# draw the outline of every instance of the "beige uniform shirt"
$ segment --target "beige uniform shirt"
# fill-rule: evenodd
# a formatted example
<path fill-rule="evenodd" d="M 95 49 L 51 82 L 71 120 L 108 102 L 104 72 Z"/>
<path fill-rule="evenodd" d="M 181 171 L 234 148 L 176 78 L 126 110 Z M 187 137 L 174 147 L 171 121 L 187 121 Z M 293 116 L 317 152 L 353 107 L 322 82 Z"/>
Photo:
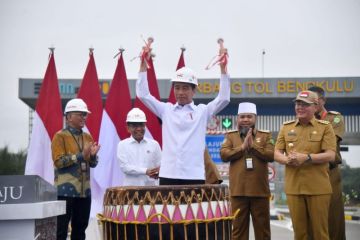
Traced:
<path fill-rule="evenodd" d="M 340 152 L 340 142 L 343 138 L 343 137 L 345 130 L 344 118 L 343 117 L 339 112 L 333 111 L 327 111 L 329 112 L 324 111 L 319 114 L 322 120 L 325 120 L 331 123 L 332 126 L 335 134 L 337 138 L 337 147 L 335 163 L 339 164 L 342 162 L 342 158 Z"/>
<path fill-rule="evenodd" d="M 275 148 L 275 149 L 284 150 L 287 154 L 290 150 L 289 143 L 293 143 L 293 148 L 298 152 L 308 154 L 313 154 L 320 153 L 326 150 L 331 150 L 336 152 L 336 138 L 333 130 L 329 122 L 315 119 L 315 117 L 306 125 L 301 125 L 298 120 L 289 121 L 284 123 L 279 133 Z M 328 171 L 328 163 L 317 164 L 309 163 L 307 162 L 298 167 L 290 166 L 286 165 L 285 172 L 285 194 L 300 194 L 313 195 L 328 194 L 332 192 Z"/>
<path fill-rule="evenodd" d="M 230 132 L 226 134 L 224 141 L 221 147 L 220 153 L 221 157 L 224 162 L 230 162 L 229 175 L 230 192 L 232 196 L 268 197 L 270 194 L 268 179 L 268 167 L 267 163 L 274 161 L 274 142 L 272 138 L 272 135 L 269 131 L 255 130 L 253 140 L 254 140 L 252 148 L 247 153 L 241 150 L 241 145 L 243 144 L 243 140 L 240 136 L 239 132 L 237 131 Z M 246 170 L 246 157 L 251 157 L 253 161 L 253 170 Z"/>

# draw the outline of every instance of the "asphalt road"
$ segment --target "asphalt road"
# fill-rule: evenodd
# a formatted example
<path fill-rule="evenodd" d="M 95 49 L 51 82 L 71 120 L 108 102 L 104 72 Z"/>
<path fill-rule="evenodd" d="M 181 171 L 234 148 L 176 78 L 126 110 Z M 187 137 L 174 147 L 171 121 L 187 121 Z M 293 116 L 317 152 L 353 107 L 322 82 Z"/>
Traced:
<path fill-rule="evenodd" d="M 291 220 L 287 218 L 284 220 L 271 220 L 271 238 L 277 240 L 290 240 L 294 238 L 293 232 L 291 228 Z M 346 236 L 347 240 L 358 240 L 360 235 L 360 221 L 346 221 Z M 96 240 L 101 239 L 101 228 L 96 220 L 92 219 L 87 230 L 86 229 L 87 235 L 87 240 Z M 255 240 L 253 230 L 251 224 L 250 235 L 250 240 Z"/>
<path fill-rule="evenodd" d="M 271 237 L 272 239 L 281 240 L 290 240 L 294 238 L 293 232 L 291 228 L 291 222 L 290 218 L 285 220 L 271 220 Z M 360 221 L 346 221 L 346 239 L 349 240 L 358 240 L 360 235 Z M 251 225 L 250 236 L 250 240 L 255 240 L 253 230 Z"/>

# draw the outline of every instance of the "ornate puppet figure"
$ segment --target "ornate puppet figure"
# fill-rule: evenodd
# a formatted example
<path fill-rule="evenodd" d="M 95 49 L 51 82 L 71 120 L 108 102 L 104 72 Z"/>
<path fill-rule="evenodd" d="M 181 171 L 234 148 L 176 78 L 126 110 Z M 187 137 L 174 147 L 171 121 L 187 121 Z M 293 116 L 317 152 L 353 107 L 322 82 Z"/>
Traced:
<path fill-rule="evenodd" d="M 220 48 L 219 50 L 219 54 L 213 57 L 210 62 L 206 67 L 205 69 L 208 70 L 214 66 L 214 65 L 219 64 L 224 65 L 225 67 L 226 72 L 227 72 L 227 68 L 226 68 L 228 61 L 228 57 L 229 57 L 227 48 L 224 47 L 224 40 L 221 38 L 219 38 L 217 42 L 218 43 Z"/>

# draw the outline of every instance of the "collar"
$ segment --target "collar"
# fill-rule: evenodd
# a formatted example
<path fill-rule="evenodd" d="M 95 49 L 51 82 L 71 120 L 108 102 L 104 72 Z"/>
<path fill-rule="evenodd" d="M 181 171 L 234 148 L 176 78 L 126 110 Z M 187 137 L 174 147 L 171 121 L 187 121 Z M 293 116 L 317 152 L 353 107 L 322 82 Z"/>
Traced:
<path fill-rule="evenodd" d="M 82 129 L 78 129 L 68 126 L 66 128 L 71 134 L 76 135 L 81 135 L 83 133 Z"/>
<path fill-rule="evenodd" d="M 183 106 L 179 105 L 177 101 L 174 105 L 174 109 L 181 109 L 186 107 L 191 109 L 194 110 L 195 110 L 196 106 L 192 100 L 192 102 Z"/>
<path fill-rule="evenodd" d="M 252 136 L 255 137 L 257 133 L 257 131 L 255 127 L 252 131 Z M 240 137 L 244 137 L 247 135 L 242 135 L 239 129 L 238 128 L 238 132 L 240 136 Z"/>
<path fill-rule="evenodd" d="M 309 122 L 308 124 L 311 124 L 313 127 L 316 123 L 316 119 L 314 115 L 313 117 Z M 295 124 L 296 127 L 299 123 L 300 125 L 299 119 L 296 119 Z"/>
<path fill-rule="evenodd" d="M 142 143 L 146 143 L 147 141 L 147 140 L 144 135 L 144 138 L 139 142 L 135 139 L 134 140 L 133 136 L 128 137 L 130 138 L 130 142 L 132 143 L 140 143 L 138 144 Z"/>

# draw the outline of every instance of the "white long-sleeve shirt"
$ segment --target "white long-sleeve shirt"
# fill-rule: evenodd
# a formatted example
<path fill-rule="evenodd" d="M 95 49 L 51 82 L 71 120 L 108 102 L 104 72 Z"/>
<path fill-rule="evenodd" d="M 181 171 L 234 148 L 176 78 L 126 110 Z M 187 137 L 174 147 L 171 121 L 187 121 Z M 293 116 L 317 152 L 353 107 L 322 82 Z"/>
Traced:
<path fill-rule="evenodd" d="M 158 185 L 158 181 L 146 175 L 146 169 L 151 168 L 160 167 L 161 157 L 161 150 L 158 142 L 152 139 L 145 138 L 138 143 L 132 136 L 119 142 L 117 149 L 117 157 L 119 161 L 120 168 L 124 174 L 124 186 L 147 186 Z"/>
<path fill-rule="evenodd" d="M 180 104 L 165 103 L 158 100 L 150 94 L 148 86 L 147 76 L 146 72 L 140 72 L 136 85 L 136 94 L 145 105 L 156 115 L 162 119 L 162 131 L 163 147 L 161 167 L 159 176 L 163 178 L 205 180 L 204 156 L 205 144 L 206 126 L 209 118 L 223 109 L 230 101 L 230 80 L 228 75 L 222 74 L 221 76 L 219 93 L 217 97 L 207 104 L 203 104 L 195 105 L 193 102 L 183 106 L 178 105 Z"/>

